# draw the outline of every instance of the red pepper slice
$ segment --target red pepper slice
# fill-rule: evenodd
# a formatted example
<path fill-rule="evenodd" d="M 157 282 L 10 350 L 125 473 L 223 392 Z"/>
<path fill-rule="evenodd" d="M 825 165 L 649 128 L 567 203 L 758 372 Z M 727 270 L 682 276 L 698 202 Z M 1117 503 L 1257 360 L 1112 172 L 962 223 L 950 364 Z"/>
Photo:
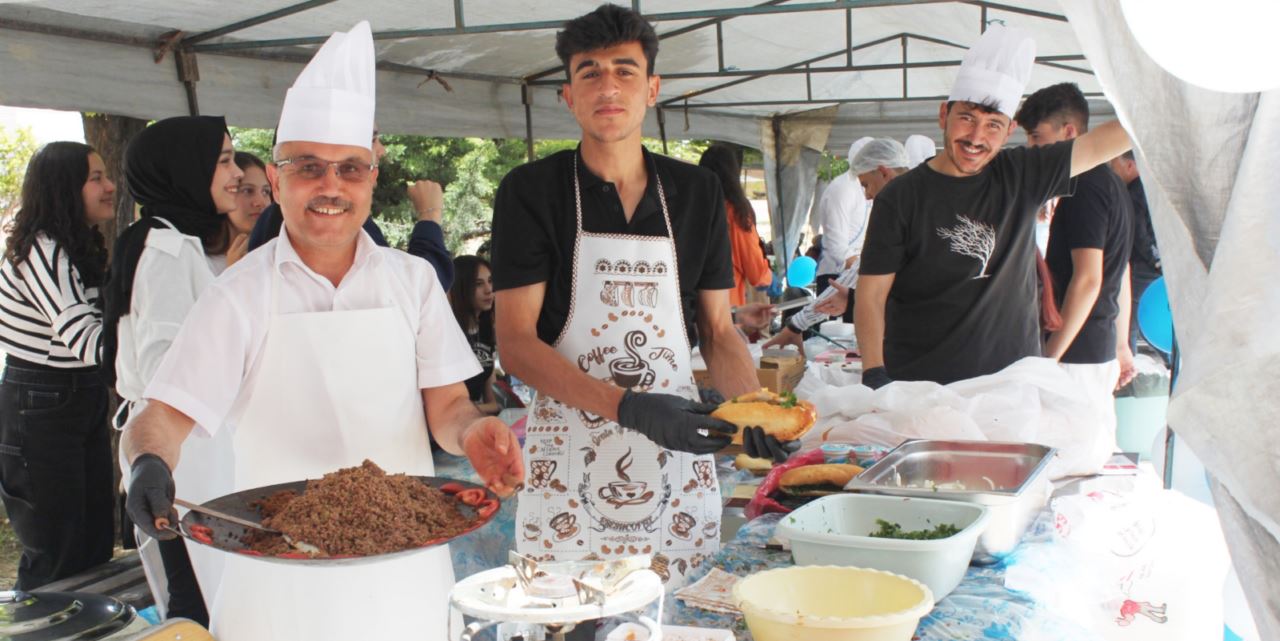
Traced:
<path fill-rule="evenodd" d="M 477 510 L 478 514 L 481 519 L 487 519 L 499 509 L 500 505 L 499 501 L 497 499 L 487 498 L 478 506 Z"/>
<path fill-rule="evenodd" d="M 458 500 L 467 505 L 472 506 L 478 506 L 486 498 L 486 494 L 484 490 L 476 488 L 469 488 L 458 492 L 456 496 Z"/>
<path fill-rule="evenodd" d="M 455 482 L 450 482 L 440 485 L 438 489 L 447 494 L 456 494 L 464 490 L 464 486 L 462 484 Z"/>

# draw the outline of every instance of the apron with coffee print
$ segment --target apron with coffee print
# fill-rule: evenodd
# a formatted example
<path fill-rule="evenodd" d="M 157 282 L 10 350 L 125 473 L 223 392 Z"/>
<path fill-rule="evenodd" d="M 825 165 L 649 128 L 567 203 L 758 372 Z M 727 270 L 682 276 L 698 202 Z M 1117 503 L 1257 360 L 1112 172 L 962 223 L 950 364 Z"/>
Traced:
<path fill-rule="evenodd" d="M 688 572 L 719 549 L 721 503 L 713 456 L 667 451 L 640 433 L 537 393 L 528 421 L 524 455 L 527 479 L 518 501 L 517 546 L 521 553 L 543 560 L 609 559 L 638 554 L 653 554 L 655 568 L 669 586 L 681 583 Z M 574 178 L 577 233 L 574 251 L 573 284 L 568 320 L 554 348 L 590 376 L 634 391 L 672 394 L 697 400 L 683 315 L 671 222 L 660 179 L 657 188 L 668 237 L 584 233 L 576 158 Z"/>

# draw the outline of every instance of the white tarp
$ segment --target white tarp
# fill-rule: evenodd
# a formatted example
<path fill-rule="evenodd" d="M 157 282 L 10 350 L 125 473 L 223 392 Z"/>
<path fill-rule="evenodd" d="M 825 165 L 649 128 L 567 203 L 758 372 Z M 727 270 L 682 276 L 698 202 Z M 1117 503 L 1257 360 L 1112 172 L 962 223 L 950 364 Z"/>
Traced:
<path fill-rule="evenodd" d="M 665 110 L 668 138 L 710 138 L 759 147 L 759 118 L 812 110 L 824 104 L 742 104 L 762 101 L 861 100 L 840 104 L 826 149 L 841 155 L 861 135 L 905 137 L 918 132 L 938 138 L 937 101 L 947 94 L 957 67 L 920 65 L 957 62 L 979 35 L 983 18 L 1017 26 L 1034 34 L 1040 56 L 1078 56 L 1081 52 L 1069 24 L 1051 17 L 1059 12 L 1055 0 L 1008 0 L 1002 7 L 1041 13 L 1048 17 L 962 3 L 918 3 L 907 0 L 852 0 L 851 32 L 847 32 L 845 10 L 729 16 L 720 23 L 724 71 L 734 73 L 790 67 L 824 55 L 837 54 L 811 63 L 812 74 L 688 78 L 679 74 L 718 71 L 720 56 L 715 25 L 663 38 L 655 71 L 664 77 L 660 101 L 672 100 Z M 149 118 L 187 114 L 187 100 L 171 54 L 156 64 L 152 49 L 162 35 L 176 29 L 194 35 L 245 20 L 295 3 L 227 3 L 210 0 L 34 0 L 0 2 L 0 105 L 100 112 Z M 381 70 L 378 80 L 379 123 L 383 131 L 444 136 L 525 137 L 525 116 L 519 81 L 560 66 L 554 52 L 554 27 L 377 40 L 379 62 L 437 70 L 453 91 L 419 73 Z M 199 80 L 195 85 L 201 113 L 225 115 L 233 126 L 274 127 L 285 91 L 316 45 L 196 52 Z M 453 0 L 363 0 L 325 4 L 199 43 L 206 46 L 324 35 L 368 18 L 376 32 L 453 27 Z M 462 0 L 464 24 L 473 29 L 531 21 L 557 23 L 594 9 L 598 0 Z M 532 86 L 532 125 L 536 138 L 576 138 L 579 130 L 557 97 L 558 70 Z M 1100 92 L 1086 60 L 1056 59 L 1036 66 L 1028 91 L 1062 81 L 1077 81 L 1085 92 Z M 740 11 L 761 4 L 760 0 L 640 0 L 644 15 L 697 11 Z M 663 19 L 656 23 L 660 37 L 696 25 L 706 19 Z M 657 114 L 651 111 L 644 133 L 658 137 Z M 682 96 L 731 83 L 735 84 L 689 98 L 687 111 Z M 904 76 L 902 69 L 864 67 L 902 63 L 912 64 Z M 1096 113 L 1110 112 L 1100 100 L 1093 105 Z M 812 0 L 798 0 L 782 5 L 813 5 Z M 849 65 L 861 70 L 823 71 Z M 843 53 L 851 40 L 856 51 Z"/>
<path fill-rule="evenodd" d="M 1168 74 L 1145 54 L 1130 33 L 1114 0 L 1061 0 L 1120 119 L 1134 139 L 1168 284 L 1176 332 L 1182 348 L 1183 366 L 1169 409 L 1169 422 L 1183 444 L 1189 445 L 1220 485 L 1215 490 L 1225 533 L 1262 639 L 1280 639 L 1280 491 L 1280 404 L 1273 389 L 1280 378 L 1280 292 L 1275 281 L 1280 271 L 1280 186 L 1274 175 L 1280 164 L 1280 90 L 1257 94 L 1224 94 L 1196 88 Z"/>

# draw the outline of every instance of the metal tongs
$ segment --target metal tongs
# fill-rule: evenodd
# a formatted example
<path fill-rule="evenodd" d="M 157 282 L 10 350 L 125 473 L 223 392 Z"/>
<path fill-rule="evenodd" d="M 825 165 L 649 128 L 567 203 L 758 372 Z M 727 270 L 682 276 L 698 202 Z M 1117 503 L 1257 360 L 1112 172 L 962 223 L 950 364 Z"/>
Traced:
<path fill-rule="evenodd" d="M 238 525 L 272 534 L 278 534 L 290 545 L 299 551 L 312 556 L 324 556 L 324 552 L 320 548 L 305 542 L 296 540 L 284 532 L 265 526 L 261 523 L 239 517 L 181 499 L 175 498 L 174 503 L 189 510 L 193 511 Z M 164 528 L 185 536 L 179 529 L 169 526 L 166 519 L 166 524 Z"/>

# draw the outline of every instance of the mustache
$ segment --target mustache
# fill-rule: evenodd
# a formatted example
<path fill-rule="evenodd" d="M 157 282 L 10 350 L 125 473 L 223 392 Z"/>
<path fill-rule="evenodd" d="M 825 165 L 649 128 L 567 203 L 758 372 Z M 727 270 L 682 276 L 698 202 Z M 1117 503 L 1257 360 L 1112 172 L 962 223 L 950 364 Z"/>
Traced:
<path fill-rule="evenodd" d="M 349 209 L 353 207 L 353 202 L 342 198 L 319 196 L 308 201 L 307 207 L 312 209 L 323 208 L 334 208 Z"/>
<path fill-rule="evenodd" d="M 986 144 L 973 142 L 972 140 L 964 139 L 958 139 L 954 142 L 960 143 L 979 148 L 986 152 L 989 148 Z"/>

